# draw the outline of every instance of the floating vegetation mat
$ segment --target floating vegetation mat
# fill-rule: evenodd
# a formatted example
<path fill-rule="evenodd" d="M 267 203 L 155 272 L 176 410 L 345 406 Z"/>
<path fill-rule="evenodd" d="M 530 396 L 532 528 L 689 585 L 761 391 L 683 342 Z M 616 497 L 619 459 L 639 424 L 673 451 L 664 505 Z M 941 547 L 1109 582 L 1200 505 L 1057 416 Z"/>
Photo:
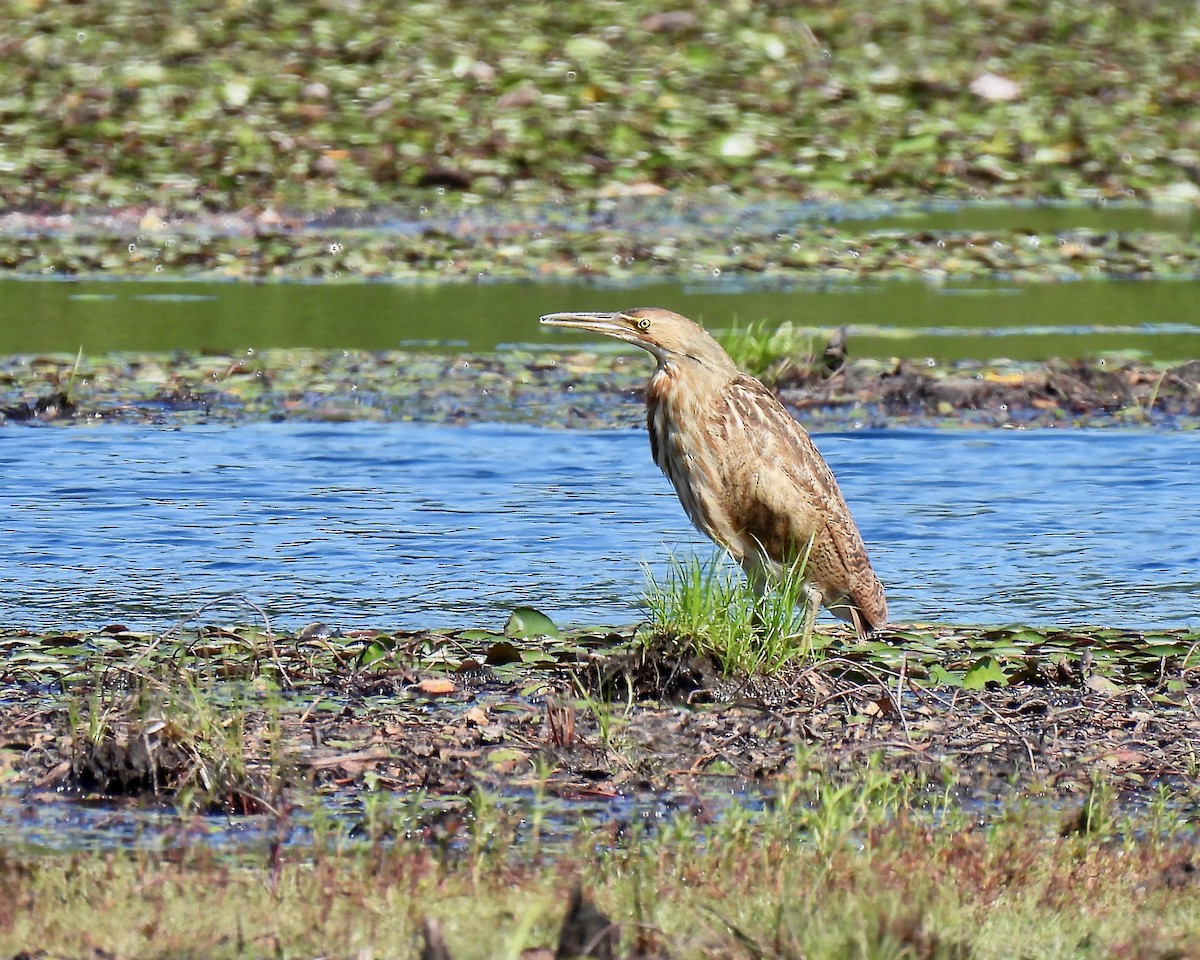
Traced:
<path fill-rule="evenodd" d="M 874 211 L 854 223 L 838 223 L 847 212 L 842 206 L 757 204 L 737 200 L 703 206 L 687 196 L 577 202 L 570 206 L 497 204 L 483 208 L 404 208 L 366 218 L 353 212 L 322 220 L 274 218 L 267 222 L 240 214 L 164 220 L 154 212 L 131 208 L 100 215 L 12 213 L 0 216 L 0 268 L 18 275 L 67 278 L 252 279 L 305 281 L 430 280 L 642 281 L 655 278 L 747 284 L 802 284 L 918 278 L 930 282 L 995 280 L 1035 282 L 1108 279 L 1195 278 L 1200 272 L 1200 239 L 1186 229 L 1190 208 L 1179 209 L 1181 230 L 1155 221 L 1153 209 L 1139 208 L 1145 223 L 1114 228 L 1042 228 L 1036 209 L 1012 207 L 1013 229 L 931 228 L 922 222 L 922 207 L 909 207 L 909 222 L 883 230 L 873 225 Z M 1078 207 L 1078 217 L 1087 219 L 1090 208 Z"/>
<path fill-rule="evenodd" d="M 648 370 L 645 360 L 612 354 L 510 351 L 487 355 L 267 349 L 248 356 L 173 354 L 120 354 L 80 358 L 64 355 L 0 357 L 0 423 L 142 423 L 171 425 L 249 421 L 415 421 L 441 423 L 501 422 L 596 428 L 639 425 L 645 420 L 641 398 Z M 995 426 L 1192 425 L 1200 416 L 1200 361 L 1157 363 L 1121 358 L 1033 363 L 964 361 L 939 364 L 898 360 L 852 359 L 832 371 L 817 358 L 768 359 L 758 372 L 773 382 L 782 399 L 814 429 L 903 425 Z"/>

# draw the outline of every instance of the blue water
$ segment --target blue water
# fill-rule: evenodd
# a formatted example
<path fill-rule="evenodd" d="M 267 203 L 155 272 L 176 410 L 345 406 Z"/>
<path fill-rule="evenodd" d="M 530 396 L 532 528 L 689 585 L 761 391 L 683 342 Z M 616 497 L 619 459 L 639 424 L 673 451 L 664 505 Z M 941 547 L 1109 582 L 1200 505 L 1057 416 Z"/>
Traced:
<path fill-rule="evenodd" d="M 133 629 L 161 630 L 221 594 L 242 593 L 269 613 L 276 627 L 296 627 L 318 620 L 339 627 L 499 626 L 514 605 L 535 605 L 563 624 L 616 624 L 637 621 L 644 562 L 659 569 L 668 553 L 710 555 L 711 547 L 689 527 L 668 485 L 652 464 L 642 431 L 589 432 L 479 426 L 261 424 L 171 431 L 146 427 L 0 429 L 0 625 L 44 629 L 125 623 Z M 1098 623 L 1128 626 L 1200 626 L 1200 434 L 1179 431 L 890 431 L 819 435 L 817 442 L 836 472 L 887 589 L 893 621 Z M 252 621 L 254 612 L 231 601 L 205 614 L 205 620 Z"/>

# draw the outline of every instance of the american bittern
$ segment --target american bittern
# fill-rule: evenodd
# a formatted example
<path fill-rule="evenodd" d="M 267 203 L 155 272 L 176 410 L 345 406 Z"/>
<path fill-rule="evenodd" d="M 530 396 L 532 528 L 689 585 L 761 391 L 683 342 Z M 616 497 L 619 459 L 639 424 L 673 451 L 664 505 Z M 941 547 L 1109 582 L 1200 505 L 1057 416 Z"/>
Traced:
<path fill-rule="evenodd" d="M 739 371 L 727 353 L 705 330 L 681 315 L 659 308 L 640 308 L 614 313 L 555 313 L 541 317 L 541 323 L 604 334 L 640 347 L 654 356 L 658 365 L 647 387 L 647 422 L 653 458 L 672 484 L 692 524 L 732 555 L 758 594 L 793 571 L 802 577 L 809 604 L 808 630 L 818 606 L 823 604 L 836 616 L 853 624 L 860 637 L 887 624 L 885 591 L 870 565 L 865 546 L 831 471 L 805 430 L 761 382 Z"/>

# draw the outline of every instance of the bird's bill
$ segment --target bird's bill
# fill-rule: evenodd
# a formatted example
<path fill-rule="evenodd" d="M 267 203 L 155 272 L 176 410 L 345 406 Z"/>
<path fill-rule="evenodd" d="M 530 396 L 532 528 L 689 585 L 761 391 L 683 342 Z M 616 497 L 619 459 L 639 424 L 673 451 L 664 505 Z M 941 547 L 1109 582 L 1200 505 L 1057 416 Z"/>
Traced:
<path fill-rule="evenodd" d="M 540 319 L 541 324 L 581 330 L 605 335 L 649 351 L 661 360 L 662 353 L 658 343 L 638 326 L 640 319 L 621 312 L 604 313 L 600 312 L 567 312 L 543 315 Z"/>
<path fill-rule="evenodd" d="M 628 323 L 621 313 L 587 312 L 561 312 L 541 316 L 540 322 L 545 325 L 564 327 L 611 335 L 629 332 Z"/>

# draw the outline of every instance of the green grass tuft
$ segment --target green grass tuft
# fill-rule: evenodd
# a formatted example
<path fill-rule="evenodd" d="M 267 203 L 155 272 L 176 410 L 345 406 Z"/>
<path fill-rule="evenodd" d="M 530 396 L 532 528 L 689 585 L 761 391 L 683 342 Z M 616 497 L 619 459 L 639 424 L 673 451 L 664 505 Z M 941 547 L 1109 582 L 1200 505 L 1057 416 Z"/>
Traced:
<path fill-rule="evenodd" d="M 723 554 L 717 553 L 705 562 L 693 556 L 682 560 L 673 557 L 661 579 L 647 568 L 647 586 L 642 600 L 649 611 L 652 637 L 670 637 L 692 648 L 697 655 L 712 656 L 723 674 L 775 673 L 790 661 L 811 654 L 811 624 L 806 624 L 803 582 L 798 572 L 764 596 L 757 598 L 734 564 Z"/>
<path fill-rule="evenodd" d="M 798 329 L 789 321 L 776 325 L 763 321 L 758 321 L 743 327 L 737 324 L 719 333 L 717 338 L 739 369 L 769 384 L 776 382 L 791 373 L 807 371 L 813 364 L 813 336 L 811 331 Z"/>

